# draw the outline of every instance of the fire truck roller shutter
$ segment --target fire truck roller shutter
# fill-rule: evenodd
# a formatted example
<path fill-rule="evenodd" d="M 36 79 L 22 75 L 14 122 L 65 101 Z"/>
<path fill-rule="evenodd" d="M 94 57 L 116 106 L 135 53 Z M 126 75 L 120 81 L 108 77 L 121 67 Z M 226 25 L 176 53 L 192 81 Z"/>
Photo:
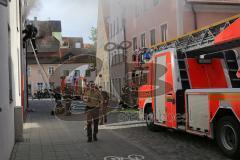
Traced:
<path fill-rule="evenodd" d="M 208 94 L 196 94 L 195 95 L 194 90 L 188 90 L 186 91 L 187 99 L 187 103 L 188 121 L 188 125 L 190 130 L 197 131 L 201 132 L 206 133 L 209 131 L 209 102 Z"/>

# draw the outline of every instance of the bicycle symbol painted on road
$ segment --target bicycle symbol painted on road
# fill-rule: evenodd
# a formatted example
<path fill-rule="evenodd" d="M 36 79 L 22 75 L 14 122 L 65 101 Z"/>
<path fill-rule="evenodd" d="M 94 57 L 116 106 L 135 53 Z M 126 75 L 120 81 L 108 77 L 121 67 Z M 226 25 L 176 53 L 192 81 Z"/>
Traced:
<path fill-rule="evenodd" d="M 104 157 L 104 160 L 143 160 L 146 158 L 144 156 L 140 155 L 130 155 L 127 157 L 122 157 L 110 156 Z"/>

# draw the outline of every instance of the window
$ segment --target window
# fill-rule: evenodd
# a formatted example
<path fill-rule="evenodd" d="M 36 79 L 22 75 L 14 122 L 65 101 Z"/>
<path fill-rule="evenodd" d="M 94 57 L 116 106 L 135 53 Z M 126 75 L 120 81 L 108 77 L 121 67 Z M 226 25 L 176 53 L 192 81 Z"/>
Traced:
<path fill-rule="evenodd" d="M 9 64 L 8 62 L 9 66 L 9 102 L 12 103 L 13 101 L 13 97 L 12 82 L 12 64 L 11 57 L 9 57 Z"/>
<path fill-rule="evenodd" d="M 113 27 L 113 36 L 115 36 L 115 29 L 116 25 L 115 27 L 115 22 L 114 20 Z"/>
<path fill-rule="evenodd" d="M 156 40 L 155 29 L 151 30 L 150 33 L 151 45 L 155 45 L 156 44 Z"/>
<path fill-rule="evenodd" d="M 80 75 L 80 70 L 75 70 L 74 76 L 77 77 L 81 76 Z"/>
<path fill-rule="evenodd" d="M 120 63 L 123 62 L 123 51 L 121 50 L 119 50 L 119 59 Z"/>
<path fill-rule="evenodd" d="M 76 42 L 75 44 L 75 48 L 81 48 L 81 43 L 80 42 Z"/>
<path fill-rule="evenodd" d="M 110 34 L 109 34 L 111 39 L 112 35 L 112 24 L 110 24 L 110 26 L 109 31 L 110 29 Z"/>
<path fill-rule="evenodd" d="M 91 75 L 91 69 L 90 71 L 89 69 L 85 71 L 85 77 L 90 77 Z"/>
<path fill-rule="evenodd" d="M 11 51 L 11 30 L 9 24 L 8 26 L 8 51 L 9 49 L 8 61 L 9 73 L 8 71 L 9 75 L 8 74 L 9 78 L 8 76 L 9 80 L 9 103 L 12 103 L 13 101 L 13 92 L 12 79 L 13 81 L 12 77 L 13 79 L 12 74 L 12 66 Z"/>
<path fill-rule="evenodd" d="M 32 94 L 32 88 L 31 84 L 28 84 L 28 96 L 31 96 Z"/>
<path fill-rule="evenodd" d="M 67 41 L 63 41 L 62 47 L 65 48 L 69 48 L 69 42 Z"/>
<path fill-rule="evenodd" d="M 141 36 L 141 46 L 142 48 L 146 47 L 146 37 L 144 32 Z"/>
<path fill-rule="evenodd" d="M 64 76 L 69 76 L 69 70 L 64 70 L 63 73 Z"/>
<path fill-rule="evenodd" d="M 50 85 L 50 89 L 53 90 L 55 89 L 55 83 L 54 82 L 50 82 L 49 85 Z"/>
<path fill-rule="evenodd" d="M 117 57 L 117 63 L 120 63 L 120 54 L 118 52 Z"/>
<path fill-rule="evenodd" d="M 28 77 L 31 76 L 31 67 L 28 67 L 27 71 L 27 75 Z"/>
<path fill-rule="evenodd" d="M 38 90 L 41 91 L 43 90 L 43 83 L 37 83 Z"/>
<path fill-rule="evenodd" d="M 117 17 L 117 35 L 119 32 L 119 19 Z"/>
<path fill-rule="evenodd" d="M 49 75 L 53 75 L 54 73 L 54 67 L 49 67 L 48 70 Z"/>
<path fill-rule="evenodd" d="M 114 65 L 114 55 L 112 53 L 111 58 L 111 65 Z"/>
<path fill-rule="evenodd" d="M 132 59 L 133 62 L 137 61 L 137 59 L 136 55 L 134 55 L 133 54 Z"/>
<path fill-rule="evenodd" d="M 114 66 L 117 62 L 117 59 L 116 50 L 113 55 L 113 64 Z"/>
<path fill-rule="evenodd" d="M 137 37 L 134 37 L 133 40 L 133 50 L 134 52 L 137 48 Z"/>
<path fill-rule="evenodd" d="M 167 41 L 167 24 L 163 24 L 162 26 L 161 24 L 161 40 L 162 42 Z"/>
<path fill-rule="evenodd" d="M 153 0 L 153 6 L 155 6 L 159 4 L 160 0 Z"/>

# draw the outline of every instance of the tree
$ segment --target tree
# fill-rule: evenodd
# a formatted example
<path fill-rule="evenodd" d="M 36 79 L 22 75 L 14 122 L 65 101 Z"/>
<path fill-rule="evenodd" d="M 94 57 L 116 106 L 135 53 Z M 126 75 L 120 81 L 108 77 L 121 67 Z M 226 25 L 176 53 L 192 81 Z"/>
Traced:
<path fill-rule="evenodd" d="M 93 43 L 94 48 L 96 48 L 97 44 L 97 29 L 98 28 L 92 27 L 90 31 L 90 35 L 89 39 L 94 42 Z"/>

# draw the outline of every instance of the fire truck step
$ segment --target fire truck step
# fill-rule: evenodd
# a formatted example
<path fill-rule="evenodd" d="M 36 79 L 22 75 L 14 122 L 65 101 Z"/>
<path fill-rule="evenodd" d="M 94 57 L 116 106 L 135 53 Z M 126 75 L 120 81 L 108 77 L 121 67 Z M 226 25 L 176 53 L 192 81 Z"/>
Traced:
<path fill-rule="evenodd" d="M 178 127 L 176 127 L 180 130 L 183 130 L 183 132 L 186 128 L 186 126 L 184 125 L 178 125 Z"/>

